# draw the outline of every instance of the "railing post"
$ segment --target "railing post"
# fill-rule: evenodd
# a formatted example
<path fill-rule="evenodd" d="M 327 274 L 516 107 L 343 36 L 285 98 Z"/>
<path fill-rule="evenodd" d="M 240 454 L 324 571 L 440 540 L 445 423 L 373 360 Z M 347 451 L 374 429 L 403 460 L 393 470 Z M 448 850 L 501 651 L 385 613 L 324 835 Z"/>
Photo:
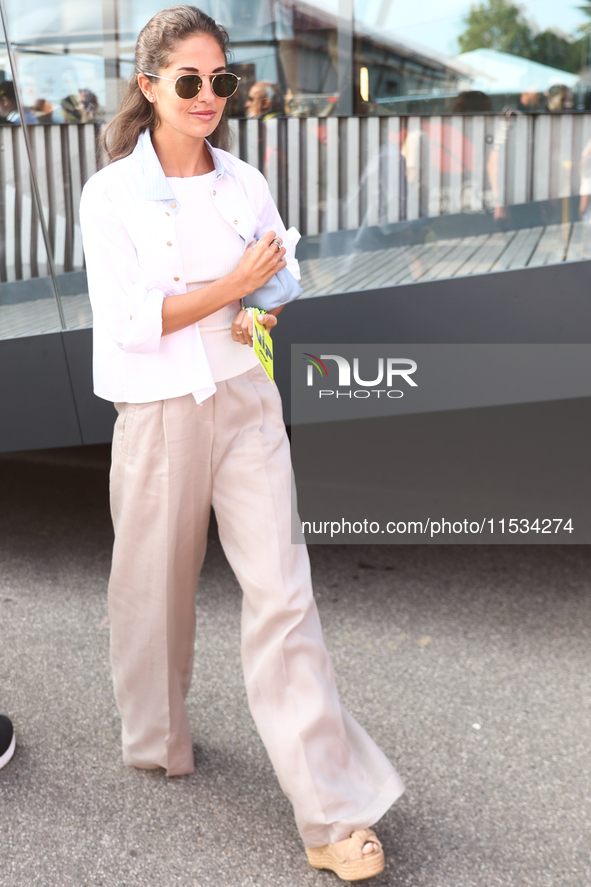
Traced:
<path fill-rule="evenodd" d="M 366 141 L 366 167 L 363 173 L 366 183 L 366 225 L 375 227 L 379 222 L 379 188 L 380 156 L 379 117 L 369 117 L 367 120 Z"/>
<path fill-rule="evenodd" d="M 359 227 L 359 215 L 360 167 L 360 155 L 359 118 L 349 117 L 346 121 L 346 150 L 345 154 L 346 170 L 345 217 L 345 227 L 350 230 Z"/>
<path fill-rule="evenodd" d="M 301 225 L 300 210 L 300 119 L 290 117 L 287 121 L 287 195 L 287 217 L 288 227 L 293 226 L 300 229 Z"/>
<path fill-rule="evenodd" d="M 408 127 L 405 148 L 407 194 L 407 219 L 412 221 L 418 219 L 420 214 L 420 191 L 421 169 L 421 117 L 408 117 Z"/>
<path fill-rule="evenodd" d="M 428 161 L 425 171 L 427 179 L 428 193 L 427 204 L 429 217 L 438 217 L 441 213 L 442 183 L 441 179 L 442 171 L 442 141 L 443 137 L 442 128 L 442 119 L 439 115 L 424 120 L 423 127 L 427 127 L 426 132 Z"/>
<path fill-rule="evenodd" d="M 400 117 L 389 117 L 387 123 L 387 196 L 386 219 L 387 223 L 394 223 L 400 220 L 400 176 L 401 172 L 400 155 Z"/>
<path fill-rule="evenodd" d="M 340 160 L 339 145 L 339 133 L 338 118 L 331 117 L 326 120 L 326 204 L 325 227 L 327 232 L 336 232 L 339 228 L 339 164 Z"/>
<path fill-rule="evenodd" d="M 454 115 L 451 119 L 450 144 L 450 165 L 449 188 L 449 212 L 455 214 L 461 212 L 462 178 L 464 140 L 463 129 L 463 117 Z"/>
<path fill-rule="evenodd" d="M 274 118 L 267 120 L 263 125 L 264 137 L 264 166 L 263 170 L 264 174 L 267 179 L 272 197 L 276 204 L 278 203 L 279 189 L 278 150 L 278 120 Z"/>
<path fill-rule="evenodd" d="M 559 174 L 558 197 L 562 198 L 569 197 L 572 192 L 571 185 L 572 181 L 573 153 L 573 115 L 569 114 L 563 114 L 560 118 L 559 159 Z"/>
<path fill-rule="evenodd" d="M 318 118 L 306 118 L 306 235 L 314 235 L 319 233 L 319 137 L 318 133 L 319 127 Z"/>
<path fill-rule="evenodd" d="M 245 123 L 246 135 L 246 162 L 260 170 L 259 155 L 259 121 L 255 119 L 247 119 Z"/>
<path fill-rule="evenodd" d="M 530 120 L 527 116 L 523 115 L 516 118 L 514 122 L 513 145 L 513 177 L 512 200 L 515 203 L 525 203 L 527 199 L 528 167 L 529 155 L 528 146 L 529 124 Z"/>
<path fill-rule="evenodd" d="M 477 115 L 472 118 L 472 165 L 470 191 L 470 203 L 469 208 L 473 211 L 481 211 L 484 207 L 485 173 L 485 119 L 482 115 Z"/>
<path fill-rule="evenodd" d="M 534 163 L 533 201 L 547 200 L 550 195 L 550 153 L 551 120 L 550 116 L 541 114 L 536 116 L 534 120 L 534 137 L 533 141 Z"/>

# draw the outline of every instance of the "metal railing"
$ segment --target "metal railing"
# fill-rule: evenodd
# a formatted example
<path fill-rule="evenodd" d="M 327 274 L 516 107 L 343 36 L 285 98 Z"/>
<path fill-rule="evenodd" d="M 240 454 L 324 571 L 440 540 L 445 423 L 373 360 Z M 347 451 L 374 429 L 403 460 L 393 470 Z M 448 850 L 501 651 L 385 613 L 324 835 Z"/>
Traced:
<path fill-rule="evenodd" d="M 262 123 L 255 121 L 231 121 L 237 137 L 234 153 L 263 170 L 284 219 L 306 235 L 394 223 L 463 212 L 477 212 L 488 208 L 567 197 L 580 193 L 582 160 L 586 147 L 591 145 L 591 114 L 568 114 L 513 115 L 509 117 L 476 115 L 404 117 L 275 119 Z"/>
<path fill-rule="evenodd" d="M 586 147 L 591 145 L 591 114 L 518 115 L 507 118 L 491 116 L 332 118 L 275 118 L 267 121 L 233 120 L 234 153 L 263 171 L 284 220 L 307 236 L 466 212 L 476 212 L 492 207 L 567 197 L 580 193 Z M 100 126 L 93 124 L 29 126 L 42 206 L 57 274 L 84 270 L 84 261 L 78 217 L 78 204 L 83 183 L 102 165 L 98 144 Z M 0 283 L 24 281 L 47 276 L 47 259 L 32 189 L 21 126 L 0 125 Z"/>
<path fill-rule="evenodd" d="M 79 125 L 46 125 L 30 126 L 29 130 L 42 206 L 56 268 L 59 273 L 81 270 L 84 265 L 81 236 L 78 221 L 78 208 L 81 190 L 85 182 L 98 168 L 100 161 L 97 145 L 99 127 L 93 124 Z M 0 127 L 0 215 L 0 283 L 43 277 L 48 274 L 46 249 L 41 236 L 37 206 L 33 196 L 22 126 L 4 126 Z"/>

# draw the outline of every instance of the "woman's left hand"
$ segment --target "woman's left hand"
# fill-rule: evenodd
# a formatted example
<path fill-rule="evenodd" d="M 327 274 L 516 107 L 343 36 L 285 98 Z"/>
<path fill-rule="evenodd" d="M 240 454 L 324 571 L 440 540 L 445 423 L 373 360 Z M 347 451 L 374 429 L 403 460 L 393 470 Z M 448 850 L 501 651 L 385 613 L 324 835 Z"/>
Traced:
<path fill-rule="evenodd" d="M 246 345 L 253 346 L 253 318 L 254 308 L 252 311 L 247 309 L 239 312 L 232 322 L 231 330 L 233 340 Z M 257 314 L 258 322 L 269 331 L 277 324 L 277 318 L 273 313 Z"/>

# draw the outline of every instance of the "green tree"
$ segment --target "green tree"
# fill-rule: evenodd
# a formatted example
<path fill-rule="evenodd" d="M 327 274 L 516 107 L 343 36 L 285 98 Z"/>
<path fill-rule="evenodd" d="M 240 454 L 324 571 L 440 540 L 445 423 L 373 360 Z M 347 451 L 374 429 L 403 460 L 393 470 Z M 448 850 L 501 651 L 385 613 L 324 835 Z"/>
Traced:
<path fill-rule="evenodd" d="M 532 42 L 532 51 L 529 58 L 542 64 L 573 73 L 578 73 L 586 65 L 588 50 L 588 37 L 577 40 L 570 40 L 552 30 L 547 30 L 534 36 Z"/>
<path fill-rule="evenodd" d="M 588 17 L 591 18 L 591 1 L 584 4 L 586 5 L 576 7 L 581 11 Z M 579 26 L 578 30 L 582 33 L 588 35 L 591 31 L 591 21 L 580 26 Z"/>
<path fill-rule="evenodd" d="M 588 50 L 588 37 L 583 37 L 577 41 L 553 30 L 547 30 L 540 32 L 526 20 L 520 7 L 509 0 L 489 0 L 472 6 L 466 18 L 466 29 L 458 38 L 461 51 L 466 52 L 481 48 L 489 48 L 515 55 L 572 73 L 578 73 L 585 64 Z M 591 0 L 587 4 L 579 8 L 591 18 Z M 591 33 L 591 21 L 580 28 L 581 32 Z"/>
<path fill-rule="evenodd" d="M 533 33 L 520 8 L 508 0 L 488 0 L 488 2 L 472 5 L 466 19 L 466 30 L 458 38 L 461 52 L 467 52 L 482 48 L 489 48 L 519 56 L 529 58 L 532 50 Z"/>

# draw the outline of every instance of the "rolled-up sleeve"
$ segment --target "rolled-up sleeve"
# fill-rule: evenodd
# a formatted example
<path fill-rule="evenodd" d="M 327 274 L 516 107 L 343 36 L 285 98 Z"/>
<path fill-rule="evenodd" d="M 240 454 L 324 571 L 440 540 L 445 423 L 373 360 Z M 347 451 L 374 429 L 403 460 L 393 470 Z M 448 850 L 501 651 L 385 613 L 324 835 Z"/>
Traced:
<path fill-rule="evenodd" d="M 157 279 L 148 277 L 139 266 L 136 248 L 115 205 L 103 188 L 97 186 L 97 182 L 90 180 L 83 189 L 80 205 L 80 219 L 87 272 L 89 293 L 95 323 L 100 322 L 107 330 L 119 348 L 125 352 L 152 353 L 159 351 L 162 333 L 162 306 L 166 291 Z"/>

